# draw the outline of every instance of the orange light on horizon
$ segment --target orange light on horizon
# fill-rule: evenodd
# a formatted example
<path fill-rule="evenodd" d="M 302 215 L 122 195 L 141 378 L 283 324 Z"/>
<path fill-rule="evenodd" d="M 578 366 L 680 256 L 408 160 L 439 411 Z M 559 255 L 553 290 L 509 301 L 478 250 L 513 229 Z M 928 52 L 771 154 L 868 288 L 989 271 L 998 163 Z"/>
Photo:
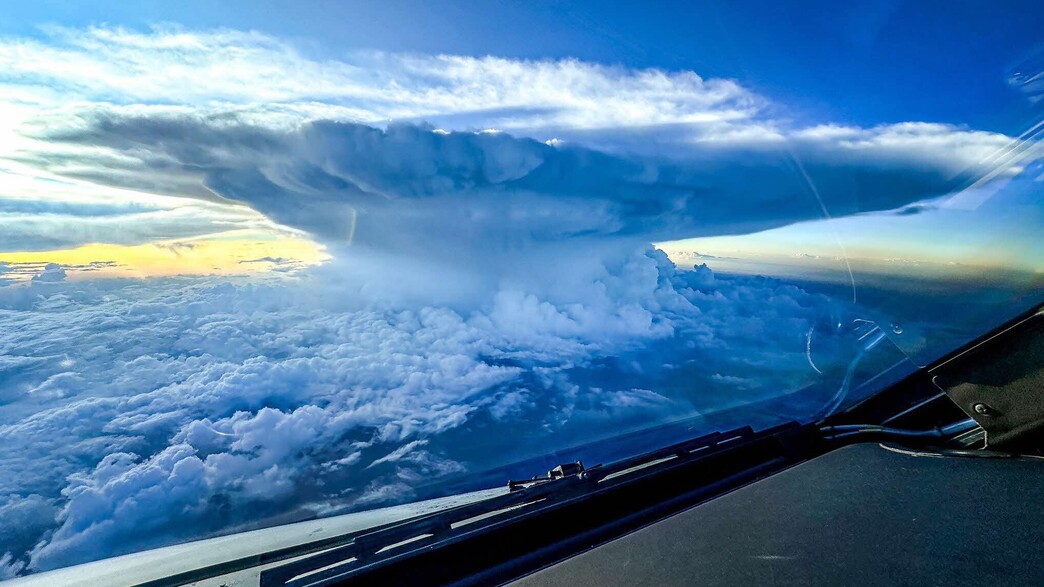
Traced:
<path fill-rule="evenodd" d="M 201 275 L 241 275 L 267 272 L 278 267 L 288 267 L 318 265 L 331 258 L 323 246 L 303 238 L 262 235 L 251 231 L 244 234 L 225 234 L 186 240 L 159 241 L 137 245 L 125 245 L 94 243 L 68 249 L 0 253 L 0 263 L 17 264 L 37 264 L 56 263 L 66 268 L 69 279 L 79 279 L 113 277 L 134 277 L 138 278 Z"/>

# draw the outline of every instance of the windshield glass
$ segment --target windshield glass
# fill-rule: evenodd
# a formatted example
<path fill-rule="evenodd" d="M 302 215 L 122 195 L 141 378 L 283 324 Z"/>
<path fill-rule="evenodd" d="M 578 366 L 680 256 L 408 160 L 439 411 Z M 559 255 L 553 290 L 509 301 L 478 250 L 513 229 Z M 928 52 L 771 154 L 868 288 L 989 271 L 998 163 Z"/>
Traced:
<path fill-rule="evenodd" d="M 574 460 L 603 463 L 718 428 L 813 421 L 859 401 L 1044 300 L 1044 167 L 1041 160 L 1044 12 L 1036 6 L 909 2 L 845 3 L 695 2 L 677 6 L 529 3 L 499 7 L 455 3 L 185 2 L 172 5 L 102 2 L 81 5 L 43 0 L 9 8 L 0 19 L 0 579 L 232 532 L 500 486 Z"/>

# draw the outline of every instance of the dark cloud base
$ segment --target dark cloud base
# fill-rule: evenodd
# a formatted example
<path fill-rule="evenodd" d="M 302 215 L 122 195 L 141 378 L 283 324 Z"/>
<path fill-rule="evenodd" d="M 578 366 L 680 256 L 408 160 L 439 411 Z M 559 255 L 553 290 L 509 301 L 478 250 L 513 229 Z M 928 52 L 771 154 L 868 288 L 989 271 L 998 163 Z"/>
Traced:
<path fill-rule="evenodd" d="M 123 168 L 90 180 L 186 196 L 185 182 L 203 182 L 216 196 L 244 203 L 282 223 L 309 231 L 324 241 L 353 239 L 368 245 L 391 246 L 414 232 L 430 237 L 439 233 L 490 240 L 520 235 L 537 240 L 559 240 L 588 235 L 636 236 L 647 242 L 708 235 L 752 232 L 822 217 L 824 207 L 834 216 L 899 208 L 962 188 L 992 169 L 959 154 L 959 148 L 995 137 L 979 137 L 948 127 L 924 125 L 841 139 L 831 134 L 800 133 L 784 142 L 676 144 L 669 156 L 611 154 L 572 144 L 555 146 L 502 133 L 438 132 L 425 125 L 395 124 L 383 129 L 360 124 L 318 121 L 284 132 L 237 122 L 234 116 L 123 115 L 104 111 L 87 113 L 74 129 L 52 130 L 40 136 L 50 142 L 109 148 L 123 154 Z M 153 184 L 161 173 L 180 178 L 166 186 Z M 46 156 L 37 163 L 46 168 L 51 160 Z"/>

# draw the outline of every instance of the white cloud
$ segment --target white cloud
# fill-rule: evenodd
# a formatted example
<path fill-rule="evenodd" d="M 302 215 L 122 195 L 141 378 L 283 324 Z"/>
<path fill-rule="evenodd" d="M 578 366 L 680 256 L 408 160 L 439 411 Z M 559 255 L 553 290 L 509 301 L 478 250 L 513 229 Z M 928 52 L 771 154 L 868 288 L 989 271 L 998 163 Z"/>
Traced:
<path fill-rule="evenodd" d="M 54 283 L 64 281 L 66 277 L 66 273 L 64 269 L 61 265 L 53 263 L 48 263 L 41 272 L 32 277 L 32 282 L 45 283 Z"/>
<path fill-rule="evenodd" d="M 484 127 L 508 128 L 559 125 L 586 128 L 652 125 L 666 123 L 710 123 L 746 118 L 756 111 L 759 100 L 732 80 L 705 80 L 692 72 L 667 72 L 653 69 L 639 70 L 590 64 L 575 60 L 521 61 L 492 57 L 434 56 L 363 53 L 336 60 L 309 56 L 287 43 L 259 33 L 224 30 L 200 32 L 161 27 L 145 33 L 115 28 L 96 27 L 84 30 L 49 28 L 45 40 L 8 38 L 0 42 L 0 80 L 17 88 L 32 88 L 20 101 L 51 105 L 55 102 L 51 89 L 58 88 L 66 102 L 73 96 L 87 102 L 133 103 L 210 106 L 215 104 L 285 106 L 286 110 L 374 122 L 381 120 L 483 113 L 480 118 L 504 121 Z"/>
<path fill-rule="evenodd" d="M 18 560 L 15 559 L 13 554 L 8 552 L 0 556 L 0 580 L 12 579 L 17 576 L 24 568 L 26 564 L 24 561 Z"/>
<path fill-rule="evenodd" d="M 996 165 L 1001 164 L 1002 175 L 1009 177 L 1016 175 L 1023 170 L 1022 161 L 1005 161 L 1000 159 L 1012 147 L 1013 139 L 997 133 L 964 129 L 947 124 L 914 122 L 878 126 L 870 129 L 832 125 L 823 125 L 800 130 L 793 135 L 796 140 L 829 141 L 834 147 L 853 154 L 868 153 L 878 153 L 880 157 L 900 161 L 913 157 L 927 164 L 945 166 L 954 174 L 965 173 L 970 177 L 976 178 L 993 171 Z"/>
<path fill-rule="evenodd" d="M 88 114 L 72 128 L 49 129 L 40 137 L 66 145 L 101 146 L 138 162 L 112 175 L 96 171 L 98 181 L 138 188 L 147 183 L 167 194 L 178 194 L 185 178 L 166 184 L 151 172 L 154 168 L 174 177 L 178 168 L 224 199 L 244 203 L 279 223 L 308 231 L 325 241 L 347 241 L 417 254 L 458 254 L 478 238 L 489 245 L 514 233 L 541 241 L 572 239 L 580 235 L 639 238 L 648 242 L 755 231 L 823 217 L 820 203 L 834 216 L 893 209 L 958 190 L 997 169 L 985 154 L 1004 148 L 1010 140 L 997 134 L 965 131 L 945 125 L 894 125 L 872 129 L 822 128 L 799 132 L 782 147 L 773 144 L 691 145 L 671 158 L 603 153 L 577 145 L 555 146 L 505 133 L 435 132 L 428 127 L 398 124 L 381 129 L 365 125 L 319 121 L 289 130 L 256 127 L 227 117 L 198 115 L 138 116 L 108 111 Z M 51 159 L 44 152 L 36 155 L 39 166 L 51 167 Z M 1001 178 L 1020 171 L 1014 166 L 999 172 Z"/>
<path fill-rule="evenodd" d="M 285 129 L 307 120 L 328 119 L 381 125 L 392 120 L 427 120 L 442 128 L 462 130 L 497 129 L 549 140 L 555 130 L 598 144 L 600 134 L 582 131 L 660 129 L 657 133 L 715 143 L 777 143 L 783 139 L 859 135 L 884 138 L 951 135 L 958 129 L 914 123 L 868 130 L 826 125 L 793 131 L 764 114 L 767 101 L 731 79 L 702 79 L 696 72 L 624 68 L 574 60 L 516 60 L 493 57 L 357 53 L 335 59 L 319 57 L 276 38 L 257 33 L 229 30 L 192 31 L 163 26 L 143 32 L 118 28 L 94 27 L 87 29 L 46 28 L 43 39 L 0 38 L 0 82 L 8 89 L 6 105 L 22 114 L 9 120 L 52 126 L 77 123 L 68 116 L 99 107 L 138 117 L 200 112 L 234 117 L 234 121 Z M 992 139 L 987 133 L 958 134 L 970 143 Z"/>
<path fill-rule="evenodd" d="M 464 314 L 444 307 L 334 302 L 343 290 L 324 267 L 294 285 L 260 285 L 212 279 L 115 283 L 86 282 L 0 288 L 0 353 L 8 358 L 0 367 L 9 394 L 0 418 L 0 497 L 0 508 L 18 508 L 35 521 L 16 524 L 0 546 L 14 556 L 4 564 L 44 569 L 206 535 L 302 508 L 320 511 L 410 498 L 416 485 L 561 447 L 563 442 L 640 426 L 822 380 L 807 367 L 803 334 L 834 307 L 828 300 L 772 281 L 715 277 L 707 271 L 678 273 L 662 253 L 636 250 L 622 258 L 593 259 L 576 282 L 559 289 L 517 288 L 494 291 Z M 760 361 L 774 366 L 764 379 L 753 379 L 749 370 Z M 722 376 L 744 377 L 742 387 Z"/>

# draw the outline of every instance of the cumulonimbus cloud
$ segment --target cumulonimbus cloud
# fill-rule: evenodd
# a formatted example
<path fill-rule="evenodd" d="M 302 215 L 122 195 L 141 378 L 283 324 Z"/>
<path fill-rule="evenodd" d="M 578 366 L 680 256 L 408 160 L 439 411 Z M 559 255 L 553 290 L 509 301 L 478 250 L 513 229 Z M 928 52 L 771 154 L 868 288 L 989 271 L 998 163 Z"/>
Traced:
<path fill-rule="evenodd" d="M 6 158 L 48 174 L 167 195 L 230 199 L 245 203 L 278 222 L 311 232 L 321 239 L 365 242 L 375 234 L 416 233 L 410 222 L 446 225 L 443 234 L 502 233 L 507 225 L 534 236 L 635 235 L 655 240 L 754 231 L 803 220 L 895 208 L 958 189 L 982 177 L 1003 178 L 1019 173 L 1021 161 L 997 156 L 1011 150 L 1012 138 L 943 124 L 907 123 L 864 128 L 827 124 L 801 126 L 771 118 L 767 100 L 729 79 L 703 79 L 694 72 L 628 68 L 565 60 L 522 61 L 492 57 L 436 56 L 357 53 L 336 59 L 322 58 L 275 38 L 254 32 L 158 28 L 145 32 L 99 27 L 82 30 L 48 29 L 42 38 L 0 38 L 0 84 L 13 98 L 3 108 L 11 112 Z M 485 231 L 481 219 L 508 214 L 513 222 Z"/>
<path fill-rule="evenodd" d="M 7 38 L 0 41 L 0 82 L 18 88 L 23 101 L 52 106 L 56 87 L 66 102 L 75 97 L 88 103 L 194 105 L 264 105 L 268 115 L 299 112 L 324 119 L 331 116 L 369 122 L 446 116 L 459 118 L 473 112 L 475 124 L 497 122 L 501 127 L 538 126 L 593 128 L 724 121 L 746 118 L 755 113 L 761 100 L 731 79 L 705 80 L 691 71 L 638 70 L 567 60 L 522 61 L 493 57 L 357 53 L 334 60 L 310 56 L 288 43 L 260 33 L 229 30 L 190 31 L 169 27 L 140 32 L 117 28 L 97 27 L 84 30 L 48 28 L 44 39 Z"/>
<path fill-rule="evenodd" d="M 888 210 L 958 190 L 993 170 L 988 155 L 1010 143 L 1005 136 L 935 124 L 902 124 L 869 129 L 818 126 L 795 133 L 785 144 L 690 144 L 675 158 L 608 153 L 573 144 L 551 144 L 498 132 L 449 132 L 422 125 L 394 124 L 382 129 L 355 123 L 316 121 L 286 131 L 254 126 L 226 116 L 170 115 L 142 116 L 99 111 L 81 117 L 75 126 L 45 130 L 38 138 L 74 145 L 103 146 L 120 154 L 127 168 L 113 171 L 107 182 L 140 185 L 155 180 L 152 170 L 181 171 L 221 197 L 246 204 L 281 223 L 307 230 L 324 240 L 374 242 L 387 235 L 427 234 L 427 227 L 441 226 L 440 234 L 495 238 L 516 231 L 538 240 L 573 238 L 580 235 L 625 236 L 662 240 L 759 230 L 824 216 Z M 161 189 L 176 193 L 177 183 Z"/>

